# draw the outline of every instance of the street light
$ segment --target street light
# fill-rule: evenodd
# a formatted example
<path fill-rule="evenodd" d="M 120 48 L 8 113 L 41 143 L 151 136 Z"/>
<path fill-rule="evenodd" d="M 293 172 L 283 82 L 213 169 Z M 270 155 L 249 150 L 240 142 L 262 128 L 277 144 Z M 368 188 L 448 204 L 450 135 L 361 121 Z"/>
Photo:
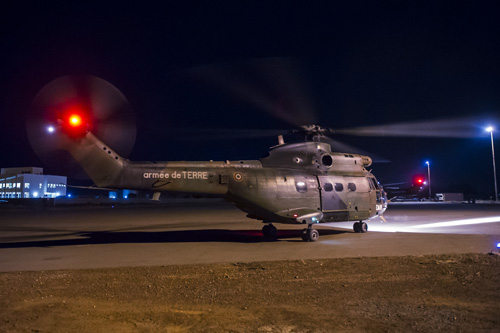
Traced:
<path fill-rule="evenodd" d="M 429 191 L 429 199 L 433 198 L 432 197 L 431 192 L 431 182 L 430 169 L 430 165 L 429 161 L 424 162 L 427 164 L 428 171 L 428 175 Z"/>
<path fill-rule="evenodd" d="M 495 202 L 498 202 L 498 192 L 497 188 L 496 169 L 495 162 L 494 145 L 493 136 L 494 128 L 491 126 L 490 126 L 486 128 L 486 131 L 490 133 L 491 137 L 492 150 L 493 168 L 495 195 Z"/>

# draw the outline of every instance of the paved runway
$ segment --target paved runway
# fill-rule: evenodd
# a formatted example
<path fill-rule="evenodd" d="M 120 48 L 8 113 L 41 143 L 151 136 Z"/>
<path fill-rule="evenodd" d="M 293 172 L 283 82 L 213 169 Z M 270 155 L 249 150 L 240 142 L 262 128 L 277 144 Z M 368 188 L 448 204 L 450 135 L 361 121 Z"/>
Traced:
<path fill-rule="evenodd" d="M 394 256 L 473 252 L 480 253 L 490 252 L 500 240 L 500 205 L 439 204 L 401 205 L 391 205 L 386 213 L 387 223 L 382 223 L 379 218 L 369 221 L 369 233 L 357 234 L 352 231 L 352 223 L 321 224 L 317 226 L 321 236 L 318 242 L 312 243 L 303 242 L 300 238 L 301 225 L 276 225 L 279 230 L 277 241 L 268 241 L 261 236 L 262 223 L 246 218 L 245 214 L 228 203 L 216 201 L 210 202 L 193 201 L 192 203 L 145 206 L 55 208 L 35 210 L 0 210 L 0 271 L 26 271 L 159 265 L 225 262 L 241 262 L 369 256 Z"/>

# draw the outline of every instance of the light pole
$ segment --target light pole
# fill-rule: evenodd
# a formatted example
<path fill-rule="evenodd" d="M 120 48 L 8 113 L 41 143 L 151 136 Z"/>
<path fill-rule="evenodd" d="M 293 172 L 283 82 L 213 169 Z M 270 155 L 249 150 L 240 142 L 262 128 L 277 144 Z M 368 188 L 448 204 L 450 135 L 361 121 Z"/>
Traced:
<path fill-rule="evenodd" d="M 494 183 L 495 193 L 495 202 L 498 202 L 498 193 L 497 186 L 496 171 L 495 160 L 494 147 L 493 134 L 494 128 L 491 126 L 490 126 L 486 128 L 486 131 L 490 133 L 491 137 L 492 152 L 493 166 Z"/>
<path fill-rule="evenodd" d="M 432 197 L 431 192 L 431 182 L 430 169 L 430 165 L 429 161 L 424 162 L 427 164 L 428 171 L 428 175 L 429 191 L 429 199 L 433 198 Z"/>

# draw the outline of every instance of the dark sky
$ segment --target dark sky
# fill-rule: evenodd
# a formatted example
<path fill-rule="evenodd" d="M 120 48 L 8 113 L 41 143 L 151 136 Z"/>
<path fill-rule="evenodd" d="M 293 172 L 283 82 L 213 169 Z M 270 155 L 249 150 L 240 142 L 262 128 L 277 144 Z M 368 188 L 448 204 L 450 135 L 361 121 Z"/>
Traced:
<path fill-rule="evenodd" d="M 42 164 L 31 149 L 26 132 L 26 114 L 35 95 L 45 84 L 63 75 L 90 74 L 111 82 L 127 96 L 137 116 L 137 141 L 130 158 L 136 160 L 196 160 L 255 159 L 265 155 L 268 147 L 277 143 L 276 138 L 210 140 L 203 131 L 194 141 L 185 139 L 198 129 L 251 130 L 288 129 L 303 121 L 314 121 L 326 127 L 343 128 L 423 120 L 474 116 L 478 128 L 491 122 L 499 128 L 500 90 L 500 7 L 496 1 L 368 1 L 364 2 L 284 1 L 166 2 L 159 5 L 137 3 L 133 5 L 77 4 L 3 4 L 0 16 L 0 141 L 0 165 L 6 167 Z M 431 160 L 434 185 L 445 189 L 466 183 L 486 195 L 493 192 L 491 145 L 487 134 L 467 139 L 391 138 L 339 138 L 345 142 L 388 159 L 393 163 L 374 165 L 373 171 L 383 183 L 408 181 L 414 173 L 426 173 L 425 160 Z"/>

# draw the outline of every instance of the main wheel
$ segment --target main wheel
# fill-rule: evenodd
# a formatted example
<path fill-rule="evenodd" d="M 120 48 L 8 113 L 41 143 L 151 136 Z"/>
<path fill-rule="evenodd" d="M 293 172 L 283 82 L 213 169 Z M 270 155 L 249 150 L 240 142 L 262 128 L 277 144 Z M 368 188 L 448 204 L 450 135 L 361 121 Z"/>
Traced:
<path fill-rule="evenodd" d="M 266 225 L 262 228 L 262 232 L 264 236 L 265 237 L 272 238 L 276 238 L 277 236 L 277 229 L 274 225 L 270 224 L 267 225 Z"/>
<path fill-rule="evenodd" d="M 361 228 L 360 224 L 362 223 L 358 222 L 355 222 L 353 225 L 353 229 L 355 233 L 359 233 L 361 232 Z"/>
<path fill-rule="evenodd" d="M 368 231 L 368 227 L 367 223 L 363 222 L 360 222 L 360 231 L 358 232 L 365 233 Z"/>

